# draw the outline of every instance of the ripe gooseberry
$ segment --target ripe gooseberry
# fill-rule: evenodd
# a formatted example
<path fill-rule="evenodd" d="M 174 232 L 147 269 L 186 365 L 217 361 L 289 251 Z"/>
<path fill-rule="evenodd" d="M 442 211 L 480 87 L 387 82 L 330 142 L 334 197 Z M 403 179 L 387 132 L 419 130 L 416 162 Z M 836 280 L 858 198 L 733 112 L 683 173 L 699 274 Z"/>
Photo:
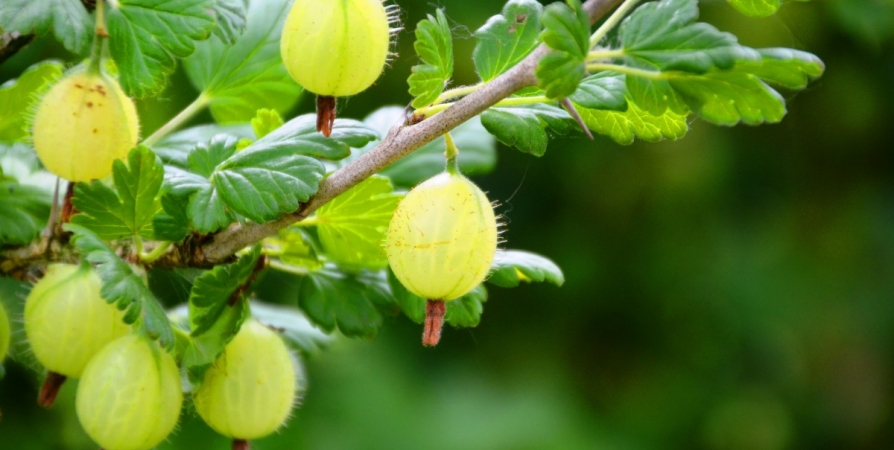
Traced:
<path fill-rule="evenodd" d="M 46 407 L 51 406 L 58 391 L 66 377 L 78 378 L 92 357 L 111 341 L 128 333 L 130 327 L 123 323 L 121 313 L 100 296 L 101 281 L 94 269 L 87 265 L 54 264 L 49 266 L 45 275 L 33 288 L 26 299 L 24 315 L 24 324 L 27 337 L 36 358 L 49 372 L 37 402 Z"/>
<path fill-rule="evenodd" d="M 113 161 L 124 157 L 137 143 L 139 131 L 138 117 L 133 101 L 124 93 L 115 79 L 99 71 L 79 69 L 63 78 L 50 89 L 40 102 L 33 121 L 33 143 L 39 159 L 49 171 L 69 181 L 86 181 L 104 178 L 111 174 Z"/>
<path fill-rule="evenodd" d="M 484 280 L 492 265 L 497 245 L 497 224 L 493 209 L 484 192 L 456 170 L 454 160 L 448 170 L 427 180 L 413 188 L 399 204 L 390 222 L 386 236 L 386 252 L 391 269 L 400 282 L 412 293 L 428 300 L 423 344 L 429 346 L 437 344 L 445 310 L 444 301 L 454 300 L 468 293 Z"/>
<path fill-rule="evenodd" d="M 390 23 L 396 20 L 396 8 L 385 8 L 381 0 L 295 0 L 284 24 L 280 42 L 281 56 L 287 70 L 295 81 L 309 91 L 318 95 L 318 116 L 317 129 L 329 137 L 335 118 L 335 97 L 356 95 L 370 87 L 380 75 L 388 58 L 391 32 Z"/>
<path fill-rule="evenodd" d="M 247 448 L 247 440 L 260 438 L 272 433 L 284 423 L 292 408 L 296 394 L 296 375 L 289 353 L 283 341 L 273 330 L 250 318 L 242 327 L 215 362 L 205 373 L 203 382 L 193 396 L 197 412 L 211 428 L 241 444 L 240 448 Z"/>
<path fill-rule="evenodd" d="M 105 450 L 146 450 L 156 446 L 169 435 L 177 423 L 183 400 L 180 375 L 173 357 L 165 351 L 155 342 L 137 334 L 128 334 L 106 345 L 88 364 L 79 383 L 76 398 L 76 411 L 80 422 L 87 434 Z"/>

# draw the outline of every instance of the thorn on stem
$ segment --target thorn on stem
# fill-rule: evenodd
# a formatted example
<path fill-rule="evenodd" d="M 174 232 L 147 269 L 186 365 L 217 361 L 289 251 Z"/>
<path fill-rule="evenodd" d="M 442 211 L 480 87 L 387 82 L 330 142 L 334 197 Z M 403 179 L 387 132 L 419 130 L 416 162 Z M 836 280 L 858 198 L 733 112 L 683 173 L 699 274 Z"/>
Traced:
<path fill-rule="evenodd" d="M 423 342 L 423 346 L 432 347 L 438 344 L 443 326 L 444 318 L 446 311 L 446 305 L 444 301 L 432 300 L 428 300 L 426 306 L 426 315 L 424 323 Z"/>
<path fill-rule="evenodd" d="M 571 101 L 567 98 L 564 98 L 561 103 L 569 113 L 580 126 L 584 132 L 589 138 L 590 140 L 594 140 L 594 136 L 584 122 L 582 118 Z"/>
<path fill-rule="evenodd" d="M 47 376 L 41 388 L 38 399 L 38 404 L 47 409 L 51 408 L 54 403 L 60 389 L 63 385 L 67 378 L 66 376 L 50 371 Z"/>
<path fill-rule="evenodd" d="M 321 133 L 328 138 L 331 134 L 336 116 L 336 98 L 331 96 L 317 96 L 317 119 L 316 128 Z"/>

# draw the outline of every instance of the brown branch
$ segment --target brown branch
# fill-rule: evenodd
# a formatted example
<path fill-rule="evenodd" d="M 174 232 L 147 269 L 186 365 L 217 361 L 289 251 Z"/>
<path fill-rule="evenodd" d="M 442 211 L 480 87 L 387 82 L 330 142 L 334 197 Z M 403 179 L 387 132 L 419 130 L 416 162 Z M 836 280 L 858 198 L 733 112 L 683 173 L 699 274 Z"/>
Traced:
<path fill-rule="evenodd" d="M 272 235 L 294 223 L 304 219 L 321 206 L 367 178 L 489 108 L 501 100 L 526 87 L 537 85 L 535 70 L 540 60 L 548 51 L 547 46 L 541 46 L 512 68 L 473 93 L 461 99 L 440 114 L 413 125 L 399 124 L 392 128 L 380 144 L 353 162 L 336 171 L 322 182 L 317 193 L 297 211 L 286 215 L 275 221 L 262 224 L 237 224 L 210 236 L 190 238 L 182 244 L 171 249 L 152 265 L 159 267 L 206 267 L 226 262 L 239 250 Z M 586 0 L 584 7 L 593 23 L 600 20 L 618 5 L 623 0 Z"/>

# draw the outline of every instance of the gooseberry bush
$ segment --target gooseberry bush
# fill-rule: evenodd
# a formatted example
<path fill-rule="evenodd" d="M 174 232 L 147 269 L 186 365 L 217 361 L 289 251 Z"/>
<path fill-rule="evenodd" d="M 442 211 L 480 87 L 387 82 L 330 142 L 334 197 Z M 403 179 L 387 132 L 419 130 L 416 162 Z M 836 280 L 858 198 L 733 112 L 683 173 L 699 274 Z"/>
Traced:
<path fill-rule="evenodd" d="M 0 88 L 0 360 L 34 369 L 45 380 L 39 402 L 48 408 L 67 377 L 79 377 L 76 414 L 88 435 L 105 449 L 152 449 L 174 430 L 182 409 L 196 415 L 239 448 L 284 426 L 304 387 L 300 359 L 320 350 L 334 338 L 373 338 L 387 316 L 400 314 L 424 326 L 423 345 L 434 346 L 444 325 L 473 328 L 480 323 L 488 285 L 509 288 L 532 282 L 564 283 L 562 272 L 549 258 L 516 249 L 499 239 L 501 223 L 485 193 L 466 177 L 494 170 L 495 142 L 539 158 L 546 152 L 550 137 L 576 133 L 604 135 L 620 144 L 682 139 L 695 118 L 723 126 L 779 123 L 787 112 L 783 94 L 804 88 L 825 69 L 813 54 L 786 48 L 748 48 L 734 36 L 698 20 L 698 0 L 571 0 L 543 5 L 535 0 L 510 0 L 475 30 L 476 47 L 471 55 L 454 55 L 450 8 L 432 8 L 418 24 L 400 24 L 400 8 L 423 8 L 390 0 L 52 0 L 5 0 L 0 6 L 0 29 L 10 50 L 36 37 L 58 40 L 76 58 L 40 61 Z M 336 118 L 339 97 L 363 95 L 397 57 L 417 61 L 408 79 L 409 105 L 384 105 L 364 119 Z M 133 100 L 160 95 L 178 64 L 200 94 L 183 110 L 154 132 L 141 131 Z M 737 10 L 756 17 L 773 14 L 785 0 L 727 0 Z M 481 81 L 460 87 L 452 82 L 455 58 L 471 58 Z M 317 113 L 287 116 L 301 95 L 317 95 Z M 396 38 L 414 39 L 415 54 L 396 55 Z M 184 125 L 207 109 L 215 122 L 191 127 Z"/>

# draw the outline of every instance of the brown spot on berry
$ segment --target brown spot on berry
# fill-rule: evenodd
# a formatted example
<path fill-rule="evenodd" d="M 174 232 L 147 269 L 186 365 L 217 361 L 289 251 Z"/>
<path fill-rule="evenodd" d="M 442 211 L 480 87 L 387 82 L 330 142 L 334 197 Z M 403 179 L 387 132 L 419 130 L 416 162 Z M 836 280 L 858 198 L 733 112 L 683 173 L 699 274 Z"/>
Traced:
<path fill-rule="evenodd" d="M 92 108 L 93 107 L 93 103 L 91 102 L 87 102 L 86 105 L 88 108 Z"/>

